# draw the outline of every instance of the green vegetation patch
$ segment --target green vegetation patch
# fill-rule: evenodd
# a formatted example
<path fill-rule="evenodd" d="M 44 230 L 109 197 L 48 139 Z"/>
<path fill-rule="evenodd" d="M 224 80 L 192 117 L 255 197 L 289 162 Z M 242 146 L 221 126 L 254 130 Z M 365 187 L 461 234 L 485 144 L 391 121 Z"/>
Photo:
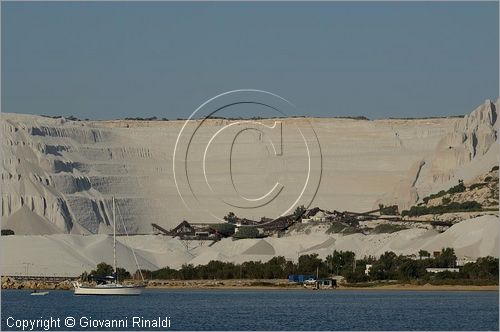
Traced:
<path fill-rule="evenodd" d="M 235 232 L 236 225 L 228 223 L 221 223 L 219 224 L 210 225 L 215 231 L 223 236 L 227 237 L 233 235 Z"/>
<path fill-rule="evenodd" d="M 273 258 L 267 262 L 253 261 L 237 264 L 229 262 L 211 261 L 207 264 L 195 266 L 191 264 L 185 264 L 179 269 L 174 269 L 167 267 L 154 271 L 142 270 L 143 275 L 152 279 L 175 280 L 247 279 L 255 279 L 249 282 L 249 286 L 276 286 L 277 284 L 264 279 L 286 279 L 290 274 L 314 275 L 318 274 L 321 279 L 333 275 L 343 276 L 347 282 L 359 287 L 371 287 L 381 283 L 389 284 L 395 281 L 414 284 L 456 285 L 497 285 L 499 273 L 499 259 L 492 257 L 479 258 L 476 263 L 468 263 L 459 268 L 459 272 L 452 272 L 448 271 L 437 273 L 426 272 L 426 268 L 449 268 L 456 267 L 457 256 L 452 248 L 443 248 L 439 254 L 434 257 L 424 250 L 420 250 L 418 259 L 408 256 L 398 255 L 393 252 L 386 252 L 378 258 L 366 257 L 357 260 L 354 252 L 335 250 L 323 260 L 316 254 L 301 255 L 296 263 L 281 256 Z M 109 275 L 112 271 L 112 267 L 105 263 L 101 263 L 91 274 L 100 275 Z M 122 269 L 118 269 L 119 279 L 130 277 L 129 273 Z M 367 276 L 365 272 L 366 264 L 372 265 Z"/>
<path fill-rule="evenodd" d="M 325 232 L 326 234 L 339 233 L 343 231 L 347 226 L 347 225 L 337 221 L 333 221 L 330 226 Z"/>
<path fill-rule="evenodd" d="M 256 238 L 260 236 L 259 230 L 254 227 L 240 227 L 236 233 L 232 236 L 235 238 L 243 239 L 248 238 Z"/>
<path fill-rule="evenodd" d="M 379 204 L 379 209 L 380 215 L 399 215 L 398 206 L 399 205 L 385 206 L 383 204 Z"/>
<path fill-rule="evenodd" d="M 476 183 L 471 185 L 469 188 L 469 190 L 473 190 L 484 187 L 485 186 L 487 186 L 487 183 L 479 182 L 481 183 Z"/>
<path fill-rule="evenodd" d="M 429 201 L 429 200 L 441 197 L 447 194 L 453 194 L 463 192 L 467 189 L 466 188 L 463 182 L 463 180 L 459 180 L 457 185 L 453 187 L 452 187 L 446 191 L 444 190 L 439 191 L 438 193 L 432 194 L 428 196 L 423 198 L 423 201 L 426 205 Z"/>
<path fill-rule="evenodd" d="M 348 226 L 342 230 L 342 234 L 347 235 L 359 233 L 363 232 L 359 228 L 351 226 Z"/>
<path fill-rule="evenodd" d="M 2 228 L 1 233 L 2 236 L 15 235 L 15 232 L 13 230 L 9 229 L 3 229 Z"/>
<path fill-rule="evenodd" d="M 402 211 L 401 215 L 404 216 L 411 216 L 409 217 L 431 214 L 439 214 L 459 212 L 467 212 L 480 211 L 482 210 L 482 206 L 479 202 L 475 201 L 467 201 L 462 203 L 454 202 L 450 203 L 446 205 L 434 206 L 426 207 L 428 206 L 414 206 L 407 210 Z"/>
<path fill-rule="evenodd" d="M 381 225 L 377 225 L 371 232 L 371 233 L 376 234 L 388 233 L 392 233 L 407 229 L 409 229 L 406 227 L 401 225 L 391 224 L 379 224 Z"/>

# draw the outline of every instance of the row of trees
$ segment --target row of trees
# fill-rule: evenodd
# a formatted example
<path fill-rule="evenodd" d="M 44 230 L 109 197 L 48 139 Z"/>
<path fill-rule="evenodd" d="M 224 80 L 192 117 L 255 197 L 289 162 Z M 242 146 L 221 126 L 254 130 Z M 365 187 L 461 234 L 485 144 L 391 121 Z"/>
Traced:
<path fill-rule="evenodd" d="M 319 258 L 317 254 L 301 255 L 296 263 L 281 256 L 273 258 L 267 262 L 245 262 L 241 264 L 236 264 L 228 262 L 211 261 L 207 264 L 195 266 L 191 264 L 185 264 L 179 269 L 174 269 L 167 267 L 154 271 L 143 270 L 143 275 L 152 279 L 176 279 L 181 280 L 206 279 L 285 279 L 291 274 L 316 275 L 317 272 L 320 277 L 327 277 L 333 275 L 339 275 L 345 277 L 347 281 L 351 283 L 384 280 L 397 280 L 402 281 L 438 279 L 443 280 L 461 279 L 487 281 L 491 283 L 498 283 L 499 269 L 499 258 L 488 257 L 480 258 L 474 263 L 469 263 L 460 268 L 460 273 L 444 272 L 434 274 L 426 272 L 426 268 L 433 267 L 456 267 L 456 258 L 453 248 L 444 248 L 437 257 L 432 257 L 427 251 L 421 250 L 418 258 L 409 256 L 397 255 L 393 252 L 386 252 L 377 259 L 373 257 L 366 257 L 362 259 L 356 259 L 355 253 L 348 251 L 335 251 L 324 259 Z M 110 275 L 112 271 L 111 266 L 101 262 L 96 270 L 90 273 L 94 275 Z M 122 279 L 131 276 L 124 269 L 118 269 L 118 277 Z M 368 274 L 364 273 L 367 263 L 372 265 Z"/>
<path fill-rule="evenodd" d="M 99 277 L 112 276 L 113 272 L 113 267 L 105 262 L 101 262 L 95 267 L 97 268 L 93 270 L 89 273 L 85 272 L 81 275 L 81 279 L 84 280 L 89 281 L 94 277 Z M 132 278 L 130 272 L 126 271 L 126 269 L 119 267 L 117 267 L 117 278 L 120 282 L 121 281 Z"/>
<path fill-rule="evenodd" d="M 453 194 L 463 192 L 466 190 L 466 185 L 465 187 L 464 183 L 462 179 L 458 180 L 458 184 L 450 188 L 447 191 L 443 190 L 439 191 L 438 193 L 432 194 L 422 199 L 425 204 L 426 204 L 430 201 L 429 200 L 444 196 L 444 195 L 449 194 Z"/>
<path fill-rule="evenodd" d="M 414 206 L 409 209 L 411 210 L 403 210 L 401 214 L 403 216 L 417 216 L 429 214 L 440 214 L 454 212 L 481 211 L 482 206 L 479 202 L 475 201 L 466 201 L 461 203 L 457 202 L 450 202 L 448 199 L 447 204 L 435 206 Z M 445 199 L 442 203 L 446 203 Z"/>

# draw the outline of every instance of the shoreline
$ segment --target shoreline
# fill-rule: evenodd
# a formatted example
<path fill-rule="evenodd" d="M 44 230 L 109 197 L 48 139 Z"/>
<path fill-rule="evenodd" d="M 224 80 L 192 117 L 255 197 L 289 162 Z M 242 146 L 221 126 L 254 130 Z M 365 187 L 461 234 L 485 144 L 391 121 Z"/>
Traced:
<path fill-rule="evenodd" d="M 457 285 L 459 286 L 451 285 L 442 285 L 430 287 L 422 286 L 411 286 L 395 287 L 390 286 L 358 287 L 339 287 L 329 290 L 318 290 L 321 291 L 358 291 L 362 290 L 371 291 L 476 291 L 480 292 L 482 291 L 499 292 L 499 286 L 489 286 Z M 246 290 L 275 290 L 288 291 L 311 290 L 304 287 L 290 287 L 254 286 L 239 287 L 235 286 L 207 287 L 179 287 L 181 286 L 160 287 L 156 286 L 152 287 L 147 286 L 146 289 L 173 290 L 239 290 L 237 291 Z"/>
<path fill-rule="evenodd" d="M 228 280 L 148 280 L 146 289 L 175 290 L 280 290 L 284 291 L 303 290 L 313 290 L 301 284 L 290 283 L 285 279 L 232 279 Z M 494 291 L 499 292 L 499 285 L 439 285 L 425 284 L 421 285 L 405 283 L 377 283 L 372 285 L 340 284 L 336 289 L 325 289 L 320 291 L 333 291 L 337 290 L 356 291 L 362 290 L 373 291 Z M 2 277 L 2 290 L 9 289 L 32 290 L 71 290 L 72 286 L 70 280 L 58 281 L 49 281 L 17 280 L 11 277 Z M 134 283 L 131 279 L 125 283 Z"/>
<path fill-rule="evenodd" d="M 372 290 L 381 291 L 379 290 L 394 291 L 404 290 L 413 291 L 494 291 L 499 292 L 499 285 L 486 285 L 482 286 L 472 285 L 435 285 L 427 284 L 423 285 L 401 284 L 395 284 L 393 285 L 379 285 L 371 287 L 359 287 L 355 286 L 349 287 L 342 287 L 337 289 L 342 290 Z"/>

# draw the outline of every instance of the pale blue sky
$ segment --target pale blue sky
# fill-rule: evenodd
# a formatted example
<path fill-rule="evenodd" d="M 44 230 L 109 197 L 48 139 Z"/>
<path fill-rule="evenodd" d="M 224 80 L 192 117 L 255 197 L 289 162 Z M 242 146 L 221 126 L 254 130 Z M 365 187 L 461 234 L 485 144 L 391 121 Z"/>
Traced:
<path fill-rule="evenodd" d="M 302 114 L 313 116 L 365 115 L 370 118 L 439 116 L 468 113 L 487 98 L 497 99 L 499 87 L 498 2 L 468 3 L 459 2 L 419 3 L 192 3 L 155 2 L 151 3 L 8 3 L 2 2 L 2 112 L 60 115 L 99 119 L 154 116 L 171 118 L 186 117 L 205 100 L 224 91 L 242 88 L 262 89 L 276 93 L 293 102 Z"/>

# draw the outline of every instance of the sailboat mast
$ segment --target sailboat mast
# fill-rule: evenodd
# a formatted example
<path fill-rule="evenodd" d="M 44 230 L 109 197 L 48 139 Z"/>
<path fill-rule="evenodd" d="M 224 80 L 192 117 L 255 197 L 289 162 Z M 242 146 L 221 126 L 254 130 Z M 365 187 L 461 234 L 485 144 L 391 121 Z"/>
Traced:
<path fill-rule="evenodd" d="M 115 208 L 115 202 L 114 195 L 112 199 L 113 207 L 113 265 L 115 277 L 115 283 L 117 280 L 117 270 L 116 251 L 116 227 Z"/>

